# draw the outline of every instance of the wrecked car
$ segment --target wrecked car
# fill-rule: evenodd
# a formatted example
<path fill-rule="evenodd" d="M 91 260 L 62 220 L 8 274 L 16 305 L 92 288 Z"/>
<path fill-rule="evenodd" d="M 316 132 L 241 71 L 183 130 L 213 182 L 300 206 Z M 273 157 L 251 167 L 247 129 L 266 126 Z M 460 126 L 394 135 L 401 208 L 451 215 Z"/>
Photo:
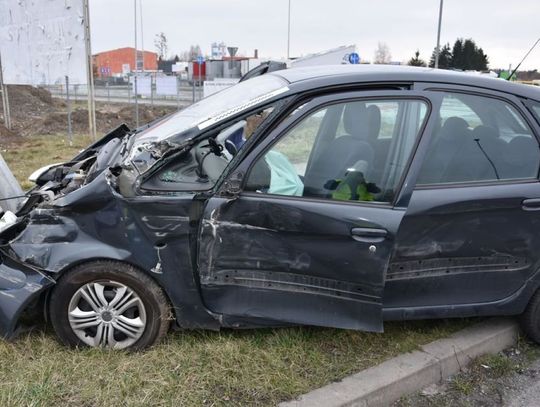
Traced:
<path fill-rule="evenodd" d="M 150 125 L 133 131 L 122 125 L 69 161 L 34 173 L 35 184 L 16 214 L 5 213 L 0 226 L 0 333 L 8 339 L 17 333 L 22 315 L 42 311 L 64 344 L 139 349 L 156 343 L 172 326 L 185 329 L 252 328 L 298 324 L 383 332 L 383 321 L 498 315 L 521 315 L 525 330 L 535 341 L 540 341 L 540 185 L 539 181 L 540 91 L 531 86 L 440 70 L 384 66 L 330 66 L 276 71 L 249 79 Z"/>

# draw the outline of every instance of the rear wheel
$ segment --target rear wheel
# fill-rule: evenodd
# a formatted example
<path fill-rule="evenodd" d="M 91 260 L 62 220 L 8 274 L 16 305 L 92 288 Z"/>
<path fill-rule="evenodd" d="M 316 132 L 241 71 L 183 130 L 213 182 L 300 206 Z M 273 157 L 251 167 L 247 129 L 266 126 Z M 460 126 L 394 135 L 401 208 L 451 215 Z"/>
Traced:
<path fill-rule="evenodd" d="M 525 311 L 521 316 L 520 321 L 522 328 L 529 338 L 536 342 L 540 344 L 540 289 L 536 291 L 536 292 L 531 299 Z"/>
<path fill-rule="evenodd" d="M 169 307 L 163 291 L 151 278 L 128 264 L 108 261 L 100 261 L 80 265 L 61 277 L 52 294 L 49 307 L 52 324 L 61 341 L 68 346 L 85 346 L 135 350 L 145 348 L 158 342 L 167 331 L 169 326 Z"/>

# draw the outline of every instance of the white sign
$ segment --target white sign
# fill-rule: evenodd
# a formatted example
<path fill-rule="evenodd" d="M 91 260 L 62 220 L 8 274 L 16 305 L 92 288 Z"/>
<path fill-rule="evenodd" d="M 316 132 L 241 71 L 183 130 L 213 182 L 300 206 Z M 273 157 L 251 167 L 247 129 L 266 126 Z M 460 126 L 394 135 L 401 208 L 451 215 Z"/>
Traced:
<path fill-rule="evenodd" d="M 233 86 L 238 83 L 239 79 L 216 79 L 212 81 L 204 81 L 203 90 L 203 96 L 206 97 L 229 87 Z"/>
<path fill-rule="evenodd" d="M 160 95 L 173 96 L 177 95 L 177 78 L 169 76 L 167 77 L 156 77 L 156 94 Z"/>
<path fill-rule="evenodd" d="M 131 71 L 130 64 L 128 63 L 124 64 L 122 64 L 122 72 L 123 76 L 127 76 L 130 72 Z"/>
<path fill-rule="evenodd" d="M 0 50 L 4 72 L 4 81 L 8 84 L 22 84 L 39 85 L 64 83 L 66 74 L 72 84 L 86 84 L 85 48 L 84 39 L 83 0 L 50 0 L 42 1 L 0 0 Z"/>
<path fill-rule="evenodd" d="M 138 95 L 149 96 L 151 95 L 151 77 L 145 76 L 139 76 L 138 74 L 137 79 L 137 93 Z M 135 94 L 135 78 L 131 79 L 133 93 Z"/>

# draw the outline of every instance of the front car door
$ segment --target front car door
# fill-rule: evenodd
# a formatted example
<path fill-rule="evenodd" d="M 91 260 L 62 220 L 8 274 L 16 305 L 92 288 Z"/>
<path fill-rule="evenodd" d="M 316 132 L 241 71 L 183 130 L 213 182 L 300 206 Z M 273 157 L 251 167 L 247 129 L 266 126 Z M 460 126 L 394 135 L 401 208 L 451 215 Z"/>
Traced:
<path fill-rule="evenodd" d="M 405 91 L 345 93 L 321 97 L 293 107 L 268 134 L 261 135 L 257 143 L 248 144 L 245 159 L 232 171 L 220 190 L 206 205 L 202 221 L 198 262 L 203 300 L 210 310 L 223 316 L 224 324 L 239 326 L 243 320 L 249 323 L 295 323 L 374 331 L 382 331 L 382 301 L 386 269 L 394 248 L 395 237 L 405 212 L 405 206 L 396 207 L 395 203 L 408 192 L 405 178 L 417 141 L 430 113 L 430 102 L 417 93 Z M 242 191 L 232 197 L 226 186 L 240 179 L 242 183 Z"/>
<path fill-rule="evenodd" d="M 395 251 L 388 271 L 385 298 L 386 314 L 391 318 L 418 318 L 462 315 L 509 314 L 522 312 L 530 294 L 521 295 L 528 282 L 536 276 L 540 260 L 540 185 L 538 177 L 540 161 L 540 150 L 536 124 L 519 99 L 509 95 L 471 89 L 449 87 L 438 90 L 443 99 L 440 107 L 435 107 L 434 115 L 440 117 L 440 124 L 432 133 L 422 166 L 419 170 L 417 182 L 399 232 Z"/>

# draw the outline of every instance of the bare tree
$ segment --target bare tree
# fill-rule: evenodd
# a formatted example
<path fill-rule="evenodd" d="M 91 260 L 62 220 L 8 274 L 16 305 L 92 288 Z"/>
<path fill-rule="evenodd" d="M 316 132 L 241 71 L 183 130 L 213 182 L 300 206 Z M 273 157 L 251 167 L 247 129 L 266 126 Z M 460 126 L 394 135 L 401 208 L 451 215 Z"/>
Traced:
<path fill-rule="evenodd" d="M 387 44 L 383 42 L 379 42 L 374 57 L 374 63 L 377 64 L 389 64 L 391 61 L 391 55 L 390 50 Z"/>
<path fill-rule="evenodd" d="M 198 56 L 202 56 L 202 51 L 200 46 L 198 45 L 191 45 L 189 50 L 186 50 L 179 53 L 178 56 L 181 61 L 187 62 L 196 60 Z"/>
<path fill-rule="evenodd" d="M 159 32 L 161 33 L 155 35 L 154 44 L 158 54 L 158 56 L 160 60 L 164 60 L 167 58 L 168 50 L 168 40 L 166 36 L 163 32 Z"/>

